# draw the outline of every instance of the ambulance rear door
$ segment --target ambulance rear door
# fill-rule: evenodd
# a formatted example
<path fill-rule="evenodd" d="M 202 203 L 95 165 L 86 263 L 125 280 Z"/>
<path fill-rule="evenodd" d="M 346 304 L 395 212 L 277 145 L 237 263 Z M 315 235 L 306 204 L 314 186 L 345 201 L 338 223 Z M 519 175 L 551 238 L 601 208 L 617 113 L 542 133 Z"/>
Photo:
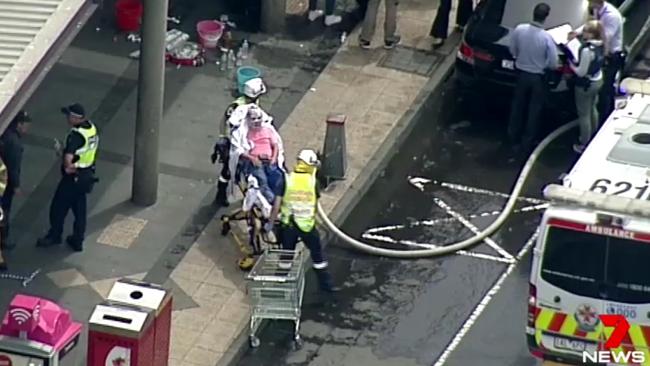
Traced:
<path fill-rule="evenodd" d="M 594 353 L 600 349 L 603 337 L 601 324 L 598 316 L 604 312 L 604 305 L 600 296 L 606 256 L 606 246 L 602 243 L 593 244 L 589 238 L 583 237 L 575 228 L 584 224 L 564 218 L 580 219 L 580 215 L 569 211 L 551 208 L 546 211 L 541 232 L 543 244 L 539 253 L 539 264 L 537 269 L 535 282 L 537 298 L 537 313 L 534 324 L 537 347 L 548 353 L 573 360 L 581 360 L 584 352 Z"/>
<path fill-rule="evenodd" d="M 558 324 L 548 324 L 548 330 L 566 338 L 574 330 L 573 336 L 585 340 L 585 345 L 578 342 L 563 344 L 556 340 L 552 346 L 567 349 L 575 354 L 582 348 L 586 350 L 596 342 L 602 349 L 602 343 L 611 336 L 615 328 L 603 326 L 598 318 L 600 314 L 623 314 L 631 326 L 623 341 L 622 347 L 612 350 L 616 353 L 638 351 L 645 352 L 646 364 L 650 365 L 650 228 L 648 219 L 614 220 L 607 222 L 600 219 L 603 215 L 592 213 L 593 219 L 587 219 L 586 215 L 574 214 L 569 220 L 567 216 L 548 218 L 546 238 L 538 281 L 540 299 L 561 311 L 568 320 L 557 330 Z"/>

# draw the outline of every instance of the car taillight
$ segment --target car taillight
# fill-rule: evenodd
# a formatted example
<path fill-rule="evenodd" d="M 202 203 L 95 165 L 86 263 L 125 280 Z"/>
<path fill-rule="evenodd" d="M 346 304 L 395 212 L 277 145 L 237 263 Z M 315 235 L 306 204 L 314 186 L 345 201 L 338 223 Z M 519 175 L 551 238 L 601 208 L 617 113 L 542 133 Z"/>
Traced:
<path fill-rule="evenodd" d="M 458 53 L 458 58 L 465 62 L 473 65 L 474 63 L 474 50 L 470 47 L 464 42 L 460 45 Z"/>
<path fill-rule="evenodd" d="M 536 291 L 536 287 L 532 284 L 530 284 L 529 287 L 528 310 L 528 326 L 533 327 L 535 326 L 535 322 L 539 309 L 536 305 L 537 304 Z"/>
<path fill-rule="evenodd" d="M 486 52 L 475 50 L 474 51 L 474 58 L 477 59 L 484 61 L 490 62 L 494 60 L 494 56 Z"/>

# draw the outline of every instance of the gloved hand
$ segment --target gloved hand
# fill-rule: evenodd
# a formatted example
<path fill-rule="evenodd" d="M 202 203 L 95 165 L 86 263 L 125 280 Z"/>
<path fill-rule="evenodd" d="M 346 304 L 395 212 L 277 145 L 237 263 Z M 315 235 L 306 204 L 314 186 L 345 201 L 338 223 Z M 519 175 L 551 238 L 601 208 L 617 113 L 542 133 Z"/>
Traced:
<path fill-rule="evenodd" d="M 270 222 L 270 221 L 264 224 L 264 231 L 268 233 L 273 231 L 274 226 L 273 222 Z"/>
<path fill-rule="evenodd" d="M 211 154 L 211 160 L 213 164 L 215 164 L 218 158 L 218 154 L 216 152 Z"/>

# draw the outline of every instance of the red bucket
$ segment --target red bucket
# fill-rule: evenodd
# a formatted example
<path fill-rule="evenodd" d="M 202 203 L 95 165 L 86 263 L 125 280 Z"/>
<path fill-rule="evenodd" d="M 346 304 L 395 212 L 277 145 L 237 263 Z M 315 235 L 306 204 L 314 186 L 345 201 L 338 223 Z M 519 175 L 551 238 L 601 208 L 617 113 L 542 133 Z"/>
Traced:
<path fill-rule="evenodd" d="M 140 28 L 143 11 L 143 4 L 138 0 L 118 0 L 115 5 L 116 19 L 117 26 L 119 30 L 129 32 L 134 32 L 139 30 Z"/>
<path fill-rule="evenodd" d="M 199 37 L 199 41 L 202 46 L 206 48 L 216 48 L 219 40 L 223 33 L 225 27 L 223 23 L 215 20 L 205 20 L 197 23 L 197 32 Z"/>

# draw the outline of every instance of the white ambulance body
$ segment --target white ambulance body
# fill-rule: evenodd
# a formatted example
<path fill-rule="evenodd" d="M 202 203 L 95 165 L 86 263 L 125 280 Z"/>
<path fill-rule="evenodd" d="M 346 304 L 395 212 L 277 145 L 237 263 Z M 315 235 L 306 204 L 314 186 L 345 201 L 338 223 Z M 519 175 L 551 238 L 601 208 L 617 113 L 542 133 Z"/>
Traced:
<path fill-rule="evenodd" d="M 529 348 L 533 355 L 544 359 L 583 364 L 585 351 L 591 355 L 602 350 L 614 329 L 603 325 L 599 318 L 600 314 L 620 314 L 626 317 L 631 326 L 621 345 L 609 352 L 618 357 L 607 365 L 650 365 L 650 95 L 638 93 L 628 98 L 626 106 L 615 111 L 608 119 L 563 181 L 563 185 L 549 186 L 545 192 L 551 202 L 542 219 L 538 241 L 534 250 L 530 284 L 528 323 L 526 329 Z M 642 355 L 646 362 L 638 362 Z"/>

